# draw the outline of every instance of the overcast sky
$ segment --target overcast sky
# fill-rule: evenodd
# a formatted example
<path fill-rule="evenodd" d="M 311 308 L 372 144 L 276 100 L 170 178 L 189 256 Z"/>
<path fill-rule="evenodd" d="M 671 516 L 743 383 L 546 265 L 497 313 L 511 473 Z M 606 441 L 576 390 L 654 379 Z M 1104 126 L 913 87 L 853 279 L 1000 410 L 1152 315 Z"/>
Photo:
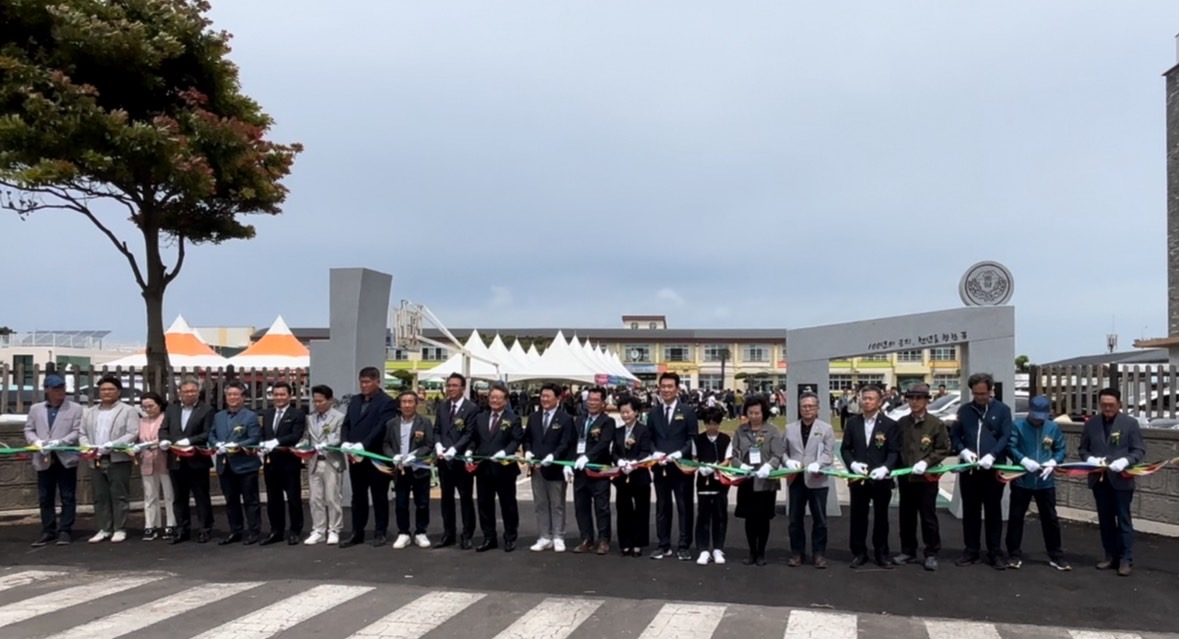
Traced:
<path fill-rule="evenodd" d="M 450 326 L 618 327 L 623 313 L 667 314 L 670 327 L 796 327 L 958 307 L 957 283 L 965 268 L 980 260 L 1002 261 L 1016 276 L 1017 349 L 1038 361 L 1104 351 L 1105 335 L 1115 327 L 1122 345 L 1166 331 L 1164 84 L 1161 74 L 1175 64 L 1179 6 L 1175 1 L 995 0 L 986 3 L 845 1 L 836 3 L 729 2 L 214 0 L 216 27 L 231 31 L 245 89 L 278 121 L 272 137 L 307 145 L 294 167 L 284 216 L 256 220 L 256 240 L 194 249 L 167 297 L 165 324 L 181 313 L 195 326 L 267 326 L 280 312 L 292 326 L 327 326 L 328 268 L 362 266 L 394 274 L 393 298 L 425 303 Z M 110 329 L 117 340 L 142 341 L 144 309 L 123 257 L 82 217 L 44 213 L 25 222 L 0 214 L 7 288 L 0 321 L 17 329 Z"/>

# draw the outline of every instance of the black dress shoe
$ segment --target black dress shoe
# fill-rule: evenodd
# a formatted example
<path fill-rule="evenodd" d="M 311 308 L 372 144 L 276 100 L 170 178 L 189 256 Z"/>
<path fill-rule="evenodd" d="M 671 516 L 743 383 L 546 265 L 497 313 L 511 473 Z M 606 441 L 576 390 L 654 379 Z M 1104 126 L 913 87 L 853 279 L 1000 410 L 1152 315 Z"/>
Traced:
<path fill-rule="evenodd" d="M 485 552 L 492 549 L 498 548 L 497 542 L 489 539 L 482 542 L 479 546 L 475 548 L 476 552 Z"/>
<path fill-rule="evenodd" d="M 875 559 L 875 563 L 880 567 L 887 570 L 892 570 L 894 567 L 894 565 L 890 559 L 886 556 L 881 556 L 877 555 Z"/>
<path fill-rule="evenodd" d="M 433 546 L 435 548 L 442 548 L 450 546 L 455 545 L 455 540 L 454 535 L 444 534 L 438 542 L 438 543 Z"/>
<path fill-rule="evenodd" d="M 460 549 L 465 550 L 470 550 L 473 546 L 472 540 L 470 536 L 464 536 L 460 538 Z"/>
<path fill-rule="evenodd" d="M 748 556 L 742 561 L 743 565 L 753 565 L 757 562 L 757 558 L 752 555 Z"/>
<path fill-rule="evenodd" d="M 170 542 L 171 546 L 189 541 L 191 537 L 189 533 L 180 533 L 173 538 Z"/>
<path fill-rule="evenodd" d="M 245 538 L 242 543 L 247 546 L 255 544 L 259 542 L 259 534 L 252 533 Z"/>
<path fill-rule="evenodd" d="M 387 537 L 383 534 L 375 534 L 371 544 L 374 547 L 380 547 L 384 546 L 387 542 Z"/>
<path fill-rule="evenodd" d="M 849 565 L 849 567 L 854 569 L 865 565 L 868 563 L 868 559 L 866 555 L 859 555 L 855 556 Z"/>
<path fill-rule="evenodd" d="M 513 552 L 516 548 L 516 541 L 506 541 L 503 548 L 505 552 Z"/>
<path fill-rule="evenodd" d="M 298 545 L 300 542 L 300 534 L 290 533 L 292 534 L 288 534 L 286 540 L 288 545 Z"/>
<path fill-rule="evenodd" d="M 202 544 L 206 543 L 210 541 L 211 537 L 210 533 L 202 531 L 202 532 L 197 533 L 196 540 L 198 544 Z"/>
<path fill-rule="evenodd" d="M 217 545 L 223 546 L 238 542 L 242 540 L 242 537 L 240 533 L 232 533 L 219 541 Z"/>
<path fill-rule="evenodd" d="M 339 547 L 342 548 L 346 548 L 362 544 L 364 540 L 363 536 L 357 535 L 353 535 L 340 542 Z"/>
<path fill-rule="evenodd" d="M 277 533 L 272 533 L 265 538 L 258 544 L 261 546 L 266 546 L 274 544 L 279 542 L 283 538 Z"/>

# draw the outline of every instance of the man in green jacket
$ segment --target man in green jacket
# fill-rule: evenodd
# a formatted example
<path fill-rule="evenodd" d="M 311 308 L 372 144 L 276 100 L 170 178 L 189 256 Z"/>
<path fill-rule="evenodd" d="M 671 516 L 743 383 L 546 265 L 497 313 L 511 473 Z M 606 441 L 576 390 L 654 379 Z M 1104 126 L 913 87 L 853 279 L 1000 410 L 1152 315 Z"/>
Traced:
<path fill-rule="evenodd" d="M 1025 516 L 1032 499 L 1036 503 L 1050 566 L 1065 572 L 1072 569 L 1062 555 L 1061 528 L 1057 514 L 1054 472 L 1056 465 L 1063 462 L 1066 456 L 1065 438 L 1060 428 L 1051 418 L 1049 399 L 1043 395 L 1030 399 L 1028 416 L 1015 422 L 1009 442 L 1009 455 L 1027 470 L 1027 474 L 1020 476 L 1011 483 L 1007 534 L 1008 568 L 1017 569 L 1022 566 L 1021 547 Z"/>
<path fill-rule="evenodd" d="M 941 547 L 939 523 L 936 510 L 938 494 L 938 482 L 924 476 L 927 470 L 938 466 L 951 453 L 951 449 L 947 428 L 938 418 L 926 412 L 930 397 L 929 387 L 924 383 L 911 385 L 905 395 L 912 412 L 900 418 L 898 425 L 902 435 L 901 466 L 912 468 L 912 474 L 899 479 L 899 514 L 901 553 L 892 559 L 894 564 L 902 565 L 915 561 L 917 552 L 917 523 L 919 517 L 924 544 L 924 569 L 930 571 L 937 570 L 937 556 Z"/>

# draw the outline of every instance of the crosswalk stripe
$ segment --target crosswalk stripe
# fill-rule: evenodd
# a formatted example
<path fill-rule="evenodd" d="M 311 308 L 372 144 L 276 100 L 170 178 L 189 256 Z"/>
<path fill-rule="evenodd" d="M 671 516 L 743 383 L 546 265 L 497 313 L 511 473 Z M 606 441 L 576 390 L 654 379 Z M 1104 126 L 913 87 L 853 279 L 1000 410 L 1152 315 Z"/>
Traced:
<path fill-rule="evenodd" d="M 372 587 L 329 585 L 320 585 L 293 596 L 260 609 L 198 635 L 195 639 L 266 639 L 341 604 L 373 590 Z"/>
<path fill-rule="evenodd" d="M 719 625 L 726 610 L 726 606 L 706 605 L 665 604 L 643 632 L 638 639 L 709 639 Z"/>
<path fill-rule="evenodd" d="M 370 638 L 391 639 L 417 639 L 428 633 L 469 606 L 483 598 L 485 594 L 441 591 L 427 594 L 411 602 L 405 606 L 353 634 L 349 639 L 366 639 Z"/>
<path fill-rule="evenodd" d="M 599 600 L 592 600 L 568 598 L 547 598 L 503 631 L 496 635 L 496 639 L 562 639 L 568 636 L 591 615 L 603 602 Z"/>
<path fill-rule="evenodd" d="M 925 624 L 929 639 L 1001 639 L 996 627 L 992 624 L 988 623 L 957 621 L 926 620 Z"/>
<path fill-rule="evenodd" d="M 29 570 L 0 577 L 0 591 L 7 590 L 58 577 L 64 576 L 68 573 L 53 571 Z"/>
<path fill-rule="evenodd" d="M 1075 630 L 1070 632 L 1072 639 L 1141 639 L 1141 635 L 1130 633 L 1118 633 L 1095 631 L 1082 631 Z"/>
<path fill-rule="evenodd" d="M 94 637 L 103 637 L 113 639 L 139 630 L 202 606 L 219 601 L 244 591 L 260 586 L 263 582 L 242 582 L 240 583 L 211 583 L 192 588 L 158 600 L 80 625 L 52 636 L 50 639 L 90 639 Z"/>
<path fill-rule="evenodd" d="M 4 627 L 52 612 L 114 594 L 160 580 L 164 576 L 140 576 L 134 577 L 108 579 L 88 584 L 67 588 L 48 594 L 17 602 L 0 607 L 0 627 Z"/>
<path fill-rule="evenodd" d="M 792 610 L 790 614 L 785 634 L 785 639 L 857 639 L 857 616 L 853 614 L 847 614 L 798 610 Z"/>

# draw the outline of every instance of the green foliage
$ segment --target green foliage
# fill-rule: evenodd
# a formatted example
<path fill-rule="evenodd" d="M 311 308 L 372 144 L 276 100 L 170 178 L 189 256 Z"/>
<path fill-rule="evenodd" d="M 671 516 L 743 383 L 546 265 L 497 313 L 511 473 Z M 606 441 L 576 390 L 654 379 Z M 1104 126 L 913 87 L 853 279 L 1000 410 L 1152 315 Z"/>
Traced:
<path fill-rule="evenodd" d="M 5 325 L 6 326 L 0 326 L 0 336 L 8 336 L 14 334 L 15 330 Z"/>
<path fill-rule="evenodd" d="M 1021 354 L 1015 358 L 1014 364 L 1017 371 L 1022 373 L 1028 371 L 1029 364 L 1031 359 L 1026 355 Z"/>

